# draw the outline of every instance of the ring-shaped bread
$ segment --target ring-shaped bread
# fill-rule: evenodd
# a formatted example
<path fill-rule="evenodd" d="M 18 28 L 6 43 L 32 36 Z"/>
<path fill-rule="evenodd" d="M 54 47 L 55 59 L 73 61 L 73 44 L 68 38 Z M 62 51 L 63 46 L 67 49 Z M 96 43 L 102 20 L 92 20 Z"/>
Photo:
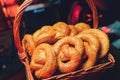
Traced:
<path fill-rule="evenodd" d="M 61 72 L 66 73 L 72 72 L 78 69 L 79 65 L 80 65 L 81 57 L 79 53 L 79 51 L 74 48 L 69 46 L 70 45 L 64 45 L 61 50 L 57 58 L 58 63 L 58 67 Z"/>
<path fill-rule="evenodd" d="M 40 29 L 33 33 L 33 39 L 36 44 L 36 46 L 37 46 L 42 43 L 44 42 L 53 43 L 53 40 L 55 36 L 56 32 L 52 27 L 53 26 L 46 26 L 48 25 L 44 26 Z"/>
<path fill-rule="evenodd" d="M 53 29 L 55 29 L 57 31 L 55 37 L 55 39 L 56 41 L 64 37 L 69 35 L 70 31 L 70 29 L 66 23 L 62 22 L 58 22 L 53 25 Z"/>
<path fill-rule="evenodd" d="M 56 56 L 56 55 L 52 46 L 46 43 L 43 43 L 38 46 L 36 48 L 33 54 L 31 60 L 30 65 L 31 71 L 32 69 L 35 73 L 35 76 L 39 79 L 47 78 L 53 75 L 56 70 L 57 65 Z"/>
<path fill-rule="evenodd" d="M 82 33 L 78 33 L 80 34 L 76 35 L 77 37 L 82 39 L 84 43 L 85 48 L 85 52 L 84 53 L 86 58 L 87 56 L 87 59 L 83 64 L 82 68 L 86 69 L 87 68 L 92 67 L 94 64 L 95 66 L 95 64 L 97 60 L 98 55 L 98 51 L 100 47 L 98 39 L 94 36 L 90 34 Z"/>
<path fill-rule="evenodd" d="M 74 36 L 68 36 L 66 37 L 65 37 L 57 41 L 53 46 L 56 54 L 57 54 L 58 58 L 58 67 L 60 71 L 65 73 L 70 72 L 76 70 L 76 69 L 79 65 L 80 64 L 84 49 L 83 42 L 81 39 Z M 63 54 L 65 56 L 67 56 L 67 53 L 69 57 L 70 55 L 70 58 L 64 57 L 63 58 Z M 69 59 L 69 61 L 65 63 L 64 64 L 64 60 L 66 60 Z"/>
<path fill-rule="evenodd" d="M 109 50 L 110 44 L 109 38 L 107 34 L 104 32 L 98 29 L 87 29 L 89 30 L 85 30 L 80 33 L 82 34 L 83 33 L 92 34 L 93 35 L 99 40 L 100 44 L 99 57 L 100 58 L 102 58 L 106 56 Z"/>
<path fill-rule="evenodd" d="M 91 29 L 90 25 L 86 23 L 82 22 L 75 24 L 75 28 L 79 31 L 77 32 L 79 33 L 84 30 L 89 29 Z"/>
<path fill-rule="evenodd" d="M 22 40 L 22 45 L 24 49 L 29 55 L 29 56 L 33 56 L 32 55 L 35 49 L 35 44 L 33 40 L 32 35 L 28 34 L 25 34 Z"/>

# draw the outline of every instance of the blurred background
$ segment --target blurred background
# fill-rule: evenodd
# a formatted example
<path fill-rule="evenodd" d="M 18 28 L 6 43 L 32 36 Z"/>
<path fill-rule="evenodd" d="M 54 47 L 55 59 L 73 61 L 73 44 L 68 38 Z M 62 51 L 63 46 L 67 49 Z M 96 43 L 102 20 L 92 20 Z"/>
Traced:
<path fill-rule="evenodd" d="M 33 3 L 26 8 L 23 16 L 22 23 L 22 28 L 21 32 L 24 36 L 25 33 L 32 33 L 36 30 L 40 28 L 44 25 L 51 25 L 59 21 L 61 21 L 65 22 L 69 24 L 75 24 L 79 22 L 85 22 L 91 25 L 92 21 L 92 14 L 90 9 L 85 0 L 35 0 L 34 3 Z M 18 57 L 16 48 L 15 48 L 12 31 L 13 27 L 13 23 L 14 21 L 15 15 L 19 7 L 22 3 L 25 0 L 0 0 L 0 80 L 26 80 L 25 76 L 25 72 L 24 67 L 21 63 Z M 120 58 L 120 11 L 119 0 L 93 0 L 96 6 L 98 14 L 99 20 L 99 27 L 97 27 L 107 33 L 110 38 L 111 46 L 110 51 L 114 56 L 117 61 L 116 60 L 116 65 L 114 69 L 108 72 L 103 78 L 103 80 L 120 80 L 120 78 L 118 74 L 120 73 L 120 68 L 119 64 Z"/>

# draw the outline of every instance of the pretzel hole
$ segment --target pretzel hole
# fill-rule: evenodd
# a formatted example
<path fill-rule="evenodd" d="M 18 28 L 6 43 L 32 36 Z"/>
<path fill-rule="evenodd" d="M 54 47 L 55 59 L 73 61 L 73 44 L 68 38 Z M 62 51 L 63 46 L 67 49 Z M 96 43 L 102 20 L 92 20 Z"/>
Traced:
<path fill-rule="evenodd" d="M 64 60 L 61 62 L 66 63 L 70 61 L 71 60 Z"/>

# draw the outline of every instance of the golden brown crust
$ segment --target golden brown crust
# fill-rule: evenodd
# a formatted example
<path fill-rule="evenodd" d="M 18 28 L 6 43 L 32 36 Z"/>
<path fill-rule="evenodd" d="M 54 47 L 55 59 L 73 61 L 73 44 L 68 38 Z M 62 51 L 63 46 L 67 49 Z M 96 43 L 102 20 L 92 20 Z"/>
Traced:
<path fill-rule="evenodd" d="M 35 50 L 33 54 L 31 59 L 30 66 L 33 71 L 35 71 L 35 76 L 39 79 L 43 78 L 47 78 L 53 75 L 56 70 L 57 64 L 56 59 L 56 55 L 54 51 L 52 46 L 46 43 L 43 43 L 39 45 Z"/>
<path fill-rule="evenodd" d="M 35 49 L 35 44 L 32 38 L 32 35 L 28 34 L 25 34 L 22 40 L 22 45 L 25 50 L 29 55 L 29 56 L 33 56 L 32 55 Z"/>
<path fill-rule="evenodd" d="M 102 58 L 106 56 L 108 52 L 110 45 L 109 39 L 107 34 L 102 31 L 98 29 L 88 29 L 90 30 L 85 30 L 80 33 L 84 33 L 91 34 L 93 35 L 99 40 L 100 44 L 99 57 L 100 58 Z"/>
<path fill-rule="evenodd" d="M 80 53 L 82 55 L 84 49 L 83 45 L 83 41 L 80 39 L 74 36 L 69 36 L 65 37 L 56 42 L 53 46 L 56 54 L 59 54 L 61 47 L 66 44 L 73 45 Z"/>
<path fill-rule="evenodd" d="M 82 22 L 75 24 L 75 27 L 78 31 L 78 33 L 82 31 L 87 29 L 91 29 L 90 25 L 86 23 Z"/>
<path fill-rule="evenodd" d="M 81 60 L 81 58 L 83 54 L 84 49 L 82 40 L 76 37 L 72 36 L 69 36 L 65 37 L 56 42 L 53 47 L 54 47 L 55 52 L 58 56 L 58 66 L 60 70 L 60 71 L 65 73 L 70 72 L 76 70 L 76 69 L 79 65 Z M 65 63 L 61 61 L 63 61 L 66 60 L 69 59 L 69 62 Z M 70 58 L 69 58 L 65 56 L 70 56 Z"/>
<path fill-rule="evenodd" d="M 63 22 L 57 22 L 57 23 L 53 25 L 53 27 L 57 32 L 55 36 L 55 39 L 58 40 L 64 37 L 69 35 L 70 31 L 70 30 L 67 24 Z"/>
<path fill-rule="evenodd" d="M 70 27 L 70 32 L 69 36 L 74 36 L 78 33 L 76 28 L 72 25 L 68 25 L 69 29 Z"/>
<path fill-rule="evenodd" d="M 63 46 L 59 54 L 57 59 L 58 61 L 58 67 L 61 72 L 65 73 L 72 72 L 78 69 L 78 68 L 80 64 L 81 57 L 79 53 L 80 52 L 75 49 L 75 48 L 68 46 L 70 45 L 65 45 L 67 46 Z"/>
<path fill-rule="evenodd" d="M 53 40 L 55 36 L 56 32 L 52 27 L 53 26 L 43 26 L 43 27 L 35 32 L 34 31 L 33 38 L 33 39 L 36 44 L 36 46 L 44 42 L 52 43 Z"/>
<path fill-rule="evenodd" d="M 98 51 L 100 47 L 100 43 L 98 39 L 94 36 L 91 34 L 84 33 L 80 33 L 75 36 L 79 38 L 85 43 L 86 41 L 92 49 L 93 48 L 95 51 L 95 52 L 99 52 Z"/>
<path fill-rule="evenodd" d="M 87 59 L 83 65 L 83 66 L 81 67 L 85 69 L 90 67 L 94 65 L 95 65 L 95 64 L 97 60 L 98 53 L 99 47 L 100 47 L 99 42 L 96 37 L 90 34 L 82 33 L 78 33 L 80 34 L 76 35 L 77 37 L 82 39 L 84 43 L 85 48 L 85 52 L 84 53 L 87 58 Z"/>

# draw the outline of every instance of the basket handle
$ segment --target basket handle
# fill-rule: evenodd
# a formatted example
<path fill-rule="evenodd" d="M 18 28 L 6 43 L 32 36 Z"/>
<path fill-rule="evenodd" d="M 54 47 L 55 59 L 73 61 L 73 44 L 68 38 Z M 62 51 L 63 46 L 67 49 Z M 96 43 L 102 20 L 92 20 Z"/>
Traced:
<path fill-rule="evenodd" d="M 26 74 L 27 80 L 34 80 L 34 78 L 33 78 L 29 64 L 28 58 L 26 53 L 22 46 L 20 38 L 19 28 L 20 30 L 20 24 L 24 11 L 26 8 L 27 7 L 32 3 L 33 3 L 33 0 L 25 0 L 19 8 L 17 13 L 15 17 L 13 29 L 14 41 L 16 47 L 18 51 L 18 55 L 21 61 L 24 65 L 26 70 Z"/>
<path fill-rule="evenodd" d="M 28 80 L 35 80 L 33 78 L 29 64 L 28 58 L 26 53 L 21 43 L 20 36 L 20 32 L 19 31 L 20 27 L 20 23 L 25 9 L 32 3 L 35 1 L 33 0 L 25 0 L 19 8 L 15 17 L 13 29 L 14 42 L 16 47 L 18 51 L 18 55 L 21 61 L 24 65 L 25 67 Z M 88 4 L 92 12 L 93 16 L 93 28 L 97 28 L 98 26 L 98 20 L 97 11 L 95 6 L 93 0 L 86 0 L 86 1 Z"/>
<path fill-rule="evenodd" d="M 93 20 L 93 28 L 98 28 L 98 15 L 96 7 L 94 4 L 93 0 L 86 0 L 86 1 L 88 4 L 92 12 Z"/>

